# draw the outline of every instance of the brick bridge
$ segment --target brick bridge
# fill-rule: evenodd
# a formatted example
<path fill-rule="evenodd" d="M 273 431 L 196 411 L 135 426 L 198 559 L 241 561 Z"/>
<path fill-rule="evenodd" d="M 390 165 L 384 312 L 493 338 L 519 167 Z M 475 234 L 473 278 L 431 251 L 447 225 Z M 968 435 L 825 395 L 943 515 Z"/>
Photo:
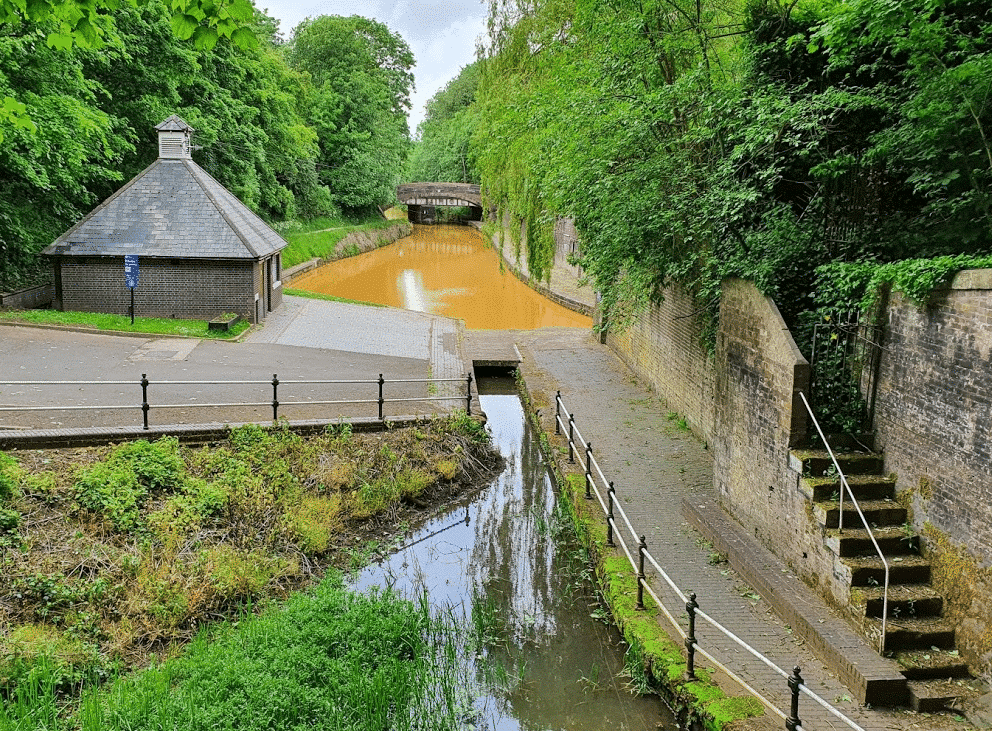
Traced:
<path fill-rule="evenodd" d="M 408 219 L 413 223 L 436 223 L 436 207 L 468 207 L 471 211 L 470 220 L 481 220 L 482 214 L 480 186 L 475 184 L 457 183 L 420 182 L 400 185 L 397 189 L 397 200 L 408 207 Z"/>

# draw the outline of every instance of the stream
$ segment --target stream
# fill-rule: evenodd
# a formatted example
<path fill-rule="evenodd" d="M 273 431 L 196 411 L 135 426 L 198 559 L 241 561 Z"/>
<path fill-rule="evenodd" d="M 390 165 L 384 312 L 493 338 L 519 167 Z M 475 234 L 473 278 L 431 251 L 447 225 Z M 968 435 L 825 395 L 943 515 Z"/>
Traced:
<path fill-rule="evenodd" d="M 467 617 L 483 615 L 489 630 L 483 651 L 471 663 L 481 691 L 476 690 L 477 729 L 496 731 L 575 731 L 676 729 L 668 710 L 657 697 L 632 695 L 623 671 L 625 646 L 597 600 L 583 551 L 574 540 L 567 513 L 557 503 L 552 479 L 540 453 L 538 439 L 526 417 L 512 378 L 484 378 L 479 381 L 480 398 L 495 445 L 507 461 L 506 470 L 487 487 L 413 531 L 390 557 L 369 567 L 354 580 L 357 589 L 386 585 L 412 598 L 426 592 L 433 607 L 455 607 Z"/>

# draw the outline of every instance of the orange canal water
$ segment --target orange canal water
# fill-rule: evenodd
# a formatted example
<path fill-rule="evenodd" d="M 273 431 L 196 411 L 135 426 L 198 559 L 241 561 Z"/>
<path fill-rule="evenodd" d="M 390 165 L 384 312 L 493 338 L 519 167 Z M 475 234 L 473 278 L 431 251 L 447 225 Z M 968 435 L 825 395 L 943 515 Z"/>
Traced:
<path fill-rule="evenodd" d="M 501 267 L 497 252 L 485 246 L 483 237 L 476 229 L 466 226 L 418 226 L 412 235 L 380 249 L 327 264 L 294 280 L 292 287 L 358 301 L 369 302 L 463 319 L 468 329 L 533 329 L 545 327 L 591 328 L 591 318 L 574 312 L 538 294 Z"/>

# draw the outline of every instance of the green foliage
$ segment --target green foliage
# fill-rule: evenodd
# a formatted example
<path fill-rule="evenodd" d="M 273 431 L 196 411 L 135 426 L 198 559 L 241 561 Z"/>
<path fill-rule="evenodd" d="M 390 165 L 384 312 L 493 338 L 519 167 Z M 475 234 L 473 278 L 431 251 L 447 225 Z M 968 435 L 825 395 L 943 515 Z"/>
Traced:
<path fill-rule="evenodd" d="M 295 69 L 309 75 L 313 85 L 307 90 L 306 110 L 308 122 L 316 133 L 320 151 L 318 178 L 328 188 L 335 203 L 347 211 L 372 211 L 376 205 L 392 203 L 409 142 L 406 117 L 410 104 L 409 96 L 413 85 L 413 55 L 403 38 L 377 21 L 359 17 L 322 16 L 305 20 L 295 29 L 289 59 Z"/>
<path fill-rule="evenodd" d="M 137 532 L 145 527 L 142 509 L 150 495 L 167 490 L 177 489 L 184 478 L 185 468 L 178 455 L 178 441 L 171 437 L 164 437 L 153 443 L 142 440 L 126 443 L 114 449 L 107 461 L 97 463 L 77 473 L 73 488 L 75 499 L 83 509 L 105 516 L 119 532 Z"/>
<path fill-rule="evenodd" d="M 425 117 L 418 127 L 418 139 L 411 150 L 404 179 L 410 181 L 459 182 L 478 183 L 480 179 L 470 142 L 476 126 L 474 103 L 479 82 L 481 67 L 479 63 L 473 63 L 461 69 L 458 75 L 427 102 Z"/>
<path fill-rule="evenodd" d="M 870 315 L 874 311 L 884 287 L 888 285 L 895 291 L 902 293 L 917 305 L 924 306 L 934 290 L 947 286 L 959 270 L 992 268 L 992 255 L 980 256 L 960 254 L 922 259 L 911 259 L 880 264 L 872 262 L 840 262 L 821 266 L 817 270 L 817 302 L 822 310 L 834 310 L 843 305 L 858 304 L 863 312 Z"/>
<path fill-rule="evenodd" d="M 489 203 L 508 216 L 511 239 L 523 228 L 530 269 L 542 277 L 554 255 L 551 228 L 559 215 L 573 218 L 582 238 L 580 262 L 600 293 L 605 325 L 621 329 L 672 281 L 695 297 L 700 315 L 716 318 L 721 279 L 732 276 L 748 279 L 776 301 L 790 325 L 815 306 L 812 271 L 821 264 L 987 253 L 991 247 L 989 126 L 992 122 L 990 8 L 965 0 L 911 0 L 898 4 L 859 0 L 849 3 L 718 2 L 616 3 L 607 8 L 584 0 L 543 0 L 526 6 L 493 0 L 482 62 L 472 147 Z"/>
<path fill-rule="evenodd" d="M 107 693 L 87 699 L 82 717 L 82 729 L 130 729 L 173 728 L 178 718 L 186 729 L 208 729 L 237 718 L 242 729 L 301 728 L 316 723 L 330 728 L 369 729 L 420 729 L 424 718 L 430 718 L 430 727 L 438 730 L 463 728 L 462 707 L 456 704 L 474 684 L 458 667 L 459 629 L 431 617 L 428 602 L 413 603 L 378 589 L 362 595 L 344 589 L 339 578 L 331 577 L 309 595 L 295 595 L 282 610 L 244 619 L 236 626 L 217 633 L 212 642 L 202 636 L 185 655 L 134 678 L 118 681 Z"/>
<path fill-rule="evenodd" d="M 0 505 L 14 497 L 18 490 L 21 482 L 24 478 L 25 474 L 16 459 L 0 451 Z"/>

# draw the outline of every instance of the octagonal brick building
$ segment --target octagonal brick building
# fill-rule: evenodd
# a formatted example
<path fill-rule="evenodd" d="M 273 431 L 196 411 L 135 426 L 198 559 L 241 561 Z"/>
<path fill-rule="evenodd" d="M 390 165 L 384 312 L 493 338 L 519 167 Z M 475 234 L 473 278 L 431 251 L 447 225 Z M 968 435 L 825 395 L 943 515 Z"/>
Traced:
<path fill-rule="evenodd" d="M 124 256 L 137 255 L 140 281 L 134 291 L 135 315 L 208 320 L 224 313 L 235 313 L 256 324 L 282 302 L 281 251 L 288 243 L 260 218 L 191 159 L 191 136 L 194 129 L 174 114 L 157 126 L 159 141 L 159 158 L 42 251 L 53 261 L 56 309 L 128 314 L 131 294 L 124 281 Z"/>

